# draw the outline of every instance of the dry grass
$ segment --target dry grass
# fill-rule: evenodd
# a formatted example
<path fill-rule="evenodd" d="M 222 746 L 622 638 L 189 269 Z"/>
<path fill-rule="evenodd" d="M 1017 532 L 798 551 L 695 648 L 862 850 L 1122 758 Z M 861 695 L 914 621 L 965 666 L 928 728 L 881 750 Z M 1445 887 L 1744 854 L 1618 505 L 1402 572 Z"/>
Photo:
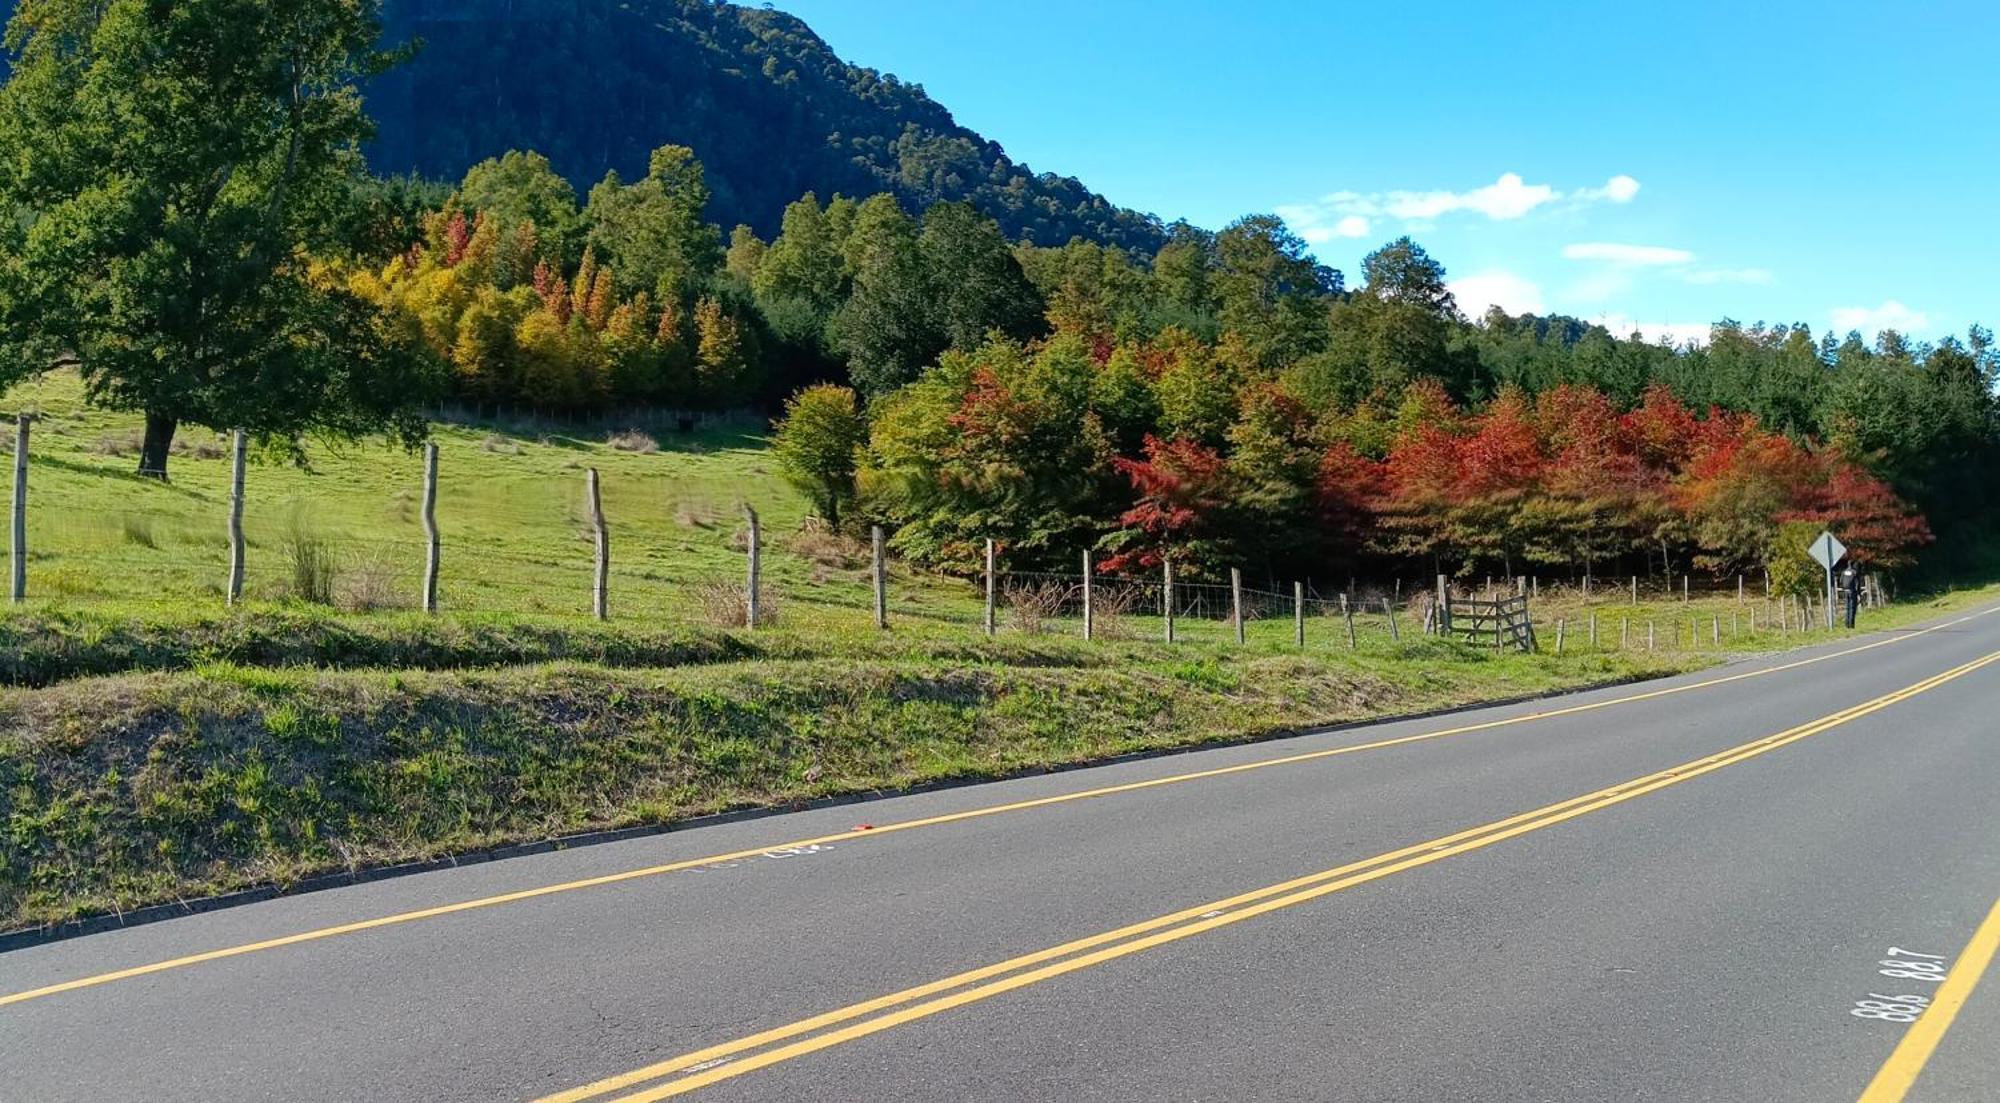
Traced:
<path fill-rule="evenodd" d="M 496 434 L 488 434 L 482 441 L 480 447 L 486 453 L 506 455 L 518 455 L 521 450 L 519 443 L 514 439 Z"/>
<path fill-rule="evenodd" d="M 123 457 L 136 455 L 140 449 L 142 438 L 136 433 L 99 435 L 90 450 L 98 454 L 113 457 Z"/>
<path fill-rule="evenodd" d="M 378 555 L 364 560 L 341 573 L 337 587 L 337 607 L 348 612 L 370 612 L 411 607 L 413 603 L 400 592 L 396 584 L 397 573 L 393 563 Z"/>
<path fill-rule="evenodd" d="M 607 438 L 607 443 L 612 449 L 639 454 L 649 454 L 657 452 L 659 448 L 657 440 L 649 434 L 637 429 L 629 429 L 621 432 L 610 434 Z"/>
<path fill-rule="evenodd" d="M 692 588 L 693 595 L 700 608 L 703 622 L 714 627 L 733 628 L 746 627 L 748 619 L 747 593 L 740 583 L 714 577 L 696 584 Z M 760 628 L 776 625 L 780 619 L 780 605 L 773 593 L 765 589 L 760 595 L 757 624 Z"/>
<path fill-rule="evenodd" d="M 719 519 L 719 512 L 707 503 L 683 501 L 677 507 L 674 514 L 676 523 L 682 526 L 708 530 L 715 529 Z"/>
<path fill-rule="evenodd" d="M 850 570 L 861 566 L 869 557 L 869 548 L 858 539 L 833 531 L 820 518 L 808 518 L 786 542 L 786 549 L 793 554 L 822 568 Z"/>

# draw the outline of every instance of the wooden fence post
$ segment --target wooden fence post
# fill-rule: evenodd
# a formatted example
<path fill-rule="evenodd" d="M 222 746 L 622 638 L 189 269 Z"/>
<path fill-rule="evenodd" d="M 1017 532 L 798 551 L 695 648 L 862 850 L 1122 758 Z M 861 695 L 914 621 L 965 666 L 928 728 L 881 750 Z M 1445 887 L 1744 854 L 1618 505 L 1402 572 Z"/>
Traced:
<path fill-rule="evenodd" d="M 230 544 L 230 561 L 226 600 L 228 605 L 233 606 L 240 600 L 245 574 L 245 548 L 243 521 L 247 448 L 247 435 L 241 430 L 235 430 L 232 441 L 232 467 L 230 507 L 228 521 L 228 536 Z"/>
<path fill-rule="evenodd" d="M 1683 604 L 1687 604 L 1690 598 L 1690 576 L 1684 573 L 1683 580 Z"/>
<path fill-rule="evenodd" d="M 1435 619 L 1439 636 L 1449 636 L 1452 632 L 1451 602 L 1447 576 L 1439 573 L 1436 577 L 1436 598 L 1438 614 Z"/>
<path fill-rule="evenodd" d="M 1630 623 L 1629 618 L 1621 618 L 1620 625 L 1620 651 L 1625 650 L 1629 648 L 1629 629 Z"/>
<path fill-rule="evenodd" d="M 1386 596 L 1383 600 L 1383 611 L 1389 627 L 1391 636 L 1393 642 L 1400 643 L 1400 634 L 1398 624 L 1391 601 Z"/>
<path fill-rule="evenodd" d="M 748 526 L 746 597 L 746 628 L 755 628 L 760 618 L 761 610 L 761 527 L 758 515 L 754 509 L 746 503 L 743 507 Z"/>
<path fill-rule="evenodd" d="M 1737 577 L 1737 599 L 1740 604 L 1744 599 L 1744 577 L 1740 572 Z"/>
<path fill-rule="evenodd" d="M 595 565 L 592 598 L 593 616 L 599 620 L 608 619 L 608 582 L 610 550 L 608 529 L 602 507 L 598 469 L 593 467 L 586 470 L 587 503 L 593 530 L 595 550 Z"/>
<path fill-rule="evenodd" d="M 1295 646 L 1301 648 L 1305 647 L 1305 611 L 1303 582 L 1294 582 L 1294 600 Z"/>
<path fill-rule="evenodd" d="M 886 566 L 885 535 L 881 525 L 871 526 L 871 577 L 873 592 L 873 605 L 876 628 L 883 629 L 888 628 L 888 619 L 886 585 Z"/>
<path fill-rule="evenodd" d="M 1654 621 L 1650 619 L 1647 622 L 1647 649 L 1650 653 L 1655 650 L 1656 639 Z"/>
<path fill-rule="evenodd" d="M 996 557 L 995 542 L 988 537 L 985 541 L 985 575 L 984 632 L 990 637 L 996 634 Z"/>
<path fill-rule="evenodd" d="M 1173 573 L 1170 558 L 1162 556 L 1163 582 L 1163 603 L 1162 607 L 1165 643 L 1175 643 L 1175 619 Z"/>
<path fill-rule="evenodd" d="M 1719 645 L 1720 641 L 1720 626 L 1719 614 L 1715 614 L 1712 620 L 1712 645 Z"/>
<path fill-rule="evenodd" d="M 1343 593 L 1341 597 L 1341 611 L 1345 624 L 1350 650 L 1356 649 L 1357 641 L 1352 612 L 1347 594 Z"/>
<path fill-rule="evenodd" d="M 24 412 L 17 415 L 13 479 L 11 543 L 10 548 L 11 582 L 11 601 L 16 604 L 24 602 L 26 596 L 28 464 L 31 416 Z"/>
<path fill-rule="evenodd" d="M 1233 566 L 1230 570 L 1232 617 L 1236 642 L 1240 645 L 1245 642 L 1245 630 L 1242 603 L 1241 582 L 1241 570 Z"/>
<path fill-rule="evenodd" d="M 422 516 L 426 540 L 426 555 L 423 584 L 423 608 L 428 613 L 437 613 L 438 599 L 441 541 L 436 516 L 437 478 L 438 468 L 438 444 L 426 443 L 425 452 Z"/>
<path fill-rule="evenodd" d="M 1557 624 L 1555 654 L 1560 656 L 1564 653 L 1565 640 L 1566 618 L 1559 618 Z"/>
<path fill-rule="evenodd" d="M 1631 581 L 1631 604 L 1636 607 L 1638 604 L 1638 580 L 1637 576 L 1632 576 Z"/>
<path fill-rule="evenodd" d="M 1588 625 L 1588 637 L 1590 646 L 1594 651 L 1598 646 L 1599 640 L 1598 635 L 1597 616 L 1594 611 L 1589 614 Z"/>
<path fill-rule="evenodd" d="M 1082 624 L 1083 638 L 1087 641 L 1094 639 L 1092 560 L 1092 552 L 1086 548 L 1082 553 L 1082 568 L 1083 572 L 1082 591 Z"/>

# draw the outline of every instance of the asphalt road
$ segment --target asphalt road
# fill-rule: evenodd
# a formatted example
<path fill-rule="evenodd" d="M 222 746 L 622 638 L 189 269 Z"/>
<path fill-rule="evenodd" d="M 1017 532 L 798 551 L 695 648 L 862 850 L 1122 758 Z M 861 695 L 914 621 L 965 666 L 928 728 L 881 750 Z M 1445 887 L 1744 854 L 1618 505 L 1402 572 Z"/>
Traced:
<path fill-rule="evenodd" d="M 2000 612 L 1766 658 L 1662 683 L 724 825 L 315 893 L 0 954 L 0 1100 L 483 1100 L 668 1098 L 823 1100 L 1841 1100 L 1902 1098 L 1940 1100 L 2000 1100 L 2000 966 L 1981 963 L 1999 932 Z"/>

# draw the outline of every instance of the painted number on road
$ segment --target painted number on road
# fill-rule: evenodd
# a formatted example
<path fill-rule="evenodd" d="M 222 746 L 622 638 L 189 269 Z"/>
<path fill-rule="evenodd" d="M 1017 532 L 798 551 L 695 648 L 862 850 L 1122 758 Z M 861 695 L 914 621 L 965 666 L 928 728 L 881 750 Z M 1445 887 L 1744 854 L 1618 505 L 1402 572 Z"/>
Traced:
<path fill-rule="evenodd" d="M 1859 1018 L 1905 1023 L 1914 1022 L 1929 1003 L 1929 997 L 1921 995 L 1901 995 L 1891 996 L 1870 992 L 1869 998 L 1857 1001 L 1850 1014 Z"/>
<path fill-rule="evenodd" d="M 1891 978 L 1919 980 L 1935 983 L 1942 981 L 1945 971 L 1943 960 L 1939 955 L 1924 954 L 1892 947 L 1888 951 L 1891 958 L 1878 962 L 1880 974 Z"/>
<path fill-rule="evenodd" d="M 1852 1016 L 1863 1019 L 1900 1023 L 1914 1023 L 1931 1003 L 1931 997 L 1920 994 L 1891 995 L 1871 992 L 1867 998 L 1858 1000 L 1850 1010 Z M 1943 979 L 1945 968 L 1942 956 L 1889 947 L 1887 958 L 1877 962 L 1879 974 L 1893 978 L 1937 983 Z"/>

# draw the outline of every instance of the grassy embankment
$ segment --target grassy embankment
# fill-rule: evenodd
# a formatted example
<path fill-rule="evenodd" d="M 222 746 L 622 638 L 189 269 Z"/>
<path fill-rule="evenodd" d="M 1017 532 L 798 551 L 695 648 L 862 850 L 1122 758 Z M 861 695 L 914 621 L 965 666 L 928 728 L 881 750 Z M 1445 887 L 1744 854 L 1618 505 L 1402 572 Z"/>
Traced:
<path fill-rule="evenodd" d="M 949 779 L 966 779 L 1688 668 L 1712 654 L 1590 651 L 1574 633 L 1564 657 L 1507 655 L 1367 627 L 1351 652 L 1337 620 L 1315 618 L 1306 652 L 1291 649 L 1289 621 L 1258 622 L 1240 649 L 1216 625 L 1189 625 L 1195 639 L 1173 647 L 1130 639 L 1153 628 L 1129 618 L 1122 639 L 1087 644 L 1064 631 L 979 636 L 973 591 L 958 583 L 898 572 L 896 627 L 884 634 L 869 625 L 863 568 L 851 546 L 800 530 L 800 503 L 767 472 L 754 440 L 699 434 L 652 453 L 617 450 L 598 437 L 514 437 L 480 428 L 443 429 L 447 609 L 439 618 L 406 610 L 416 558 L 412 457 L 373 445 L 314 453 L 312 469 L 253 467 L 251 605 L 225 612 L 216 598 L 226 462 L 179 455 L 171 486 L 129 477 L 131 421 L 81 409 L 59 378 L 29 393 L 48 417 L 36 427 L 30 604 L 0 622 L 0 839 L 0 929 L 564 834 Z M 767 568 L 783 609 L 777 625 L 752 632 L 704 625 L 699 583 L 741 568 L 730 516 L 743 498 L 763 513 L 773 546 Z M 606 626 L 574 617 L 587 598 L 588 566 L 579 526 L 583 466 L 600 467 L 623 566 Z M 346 612 L 285 598 L 289 558 L 300 540 L 333 549 Z M 1929 606 L 1871 612 L 1874 628 L 1935 612 Z M 1744 650 L 1797 641 L 1768 632 L 1729 644 Z M 367 557 L 398 557 L 384 585 Z"/>

